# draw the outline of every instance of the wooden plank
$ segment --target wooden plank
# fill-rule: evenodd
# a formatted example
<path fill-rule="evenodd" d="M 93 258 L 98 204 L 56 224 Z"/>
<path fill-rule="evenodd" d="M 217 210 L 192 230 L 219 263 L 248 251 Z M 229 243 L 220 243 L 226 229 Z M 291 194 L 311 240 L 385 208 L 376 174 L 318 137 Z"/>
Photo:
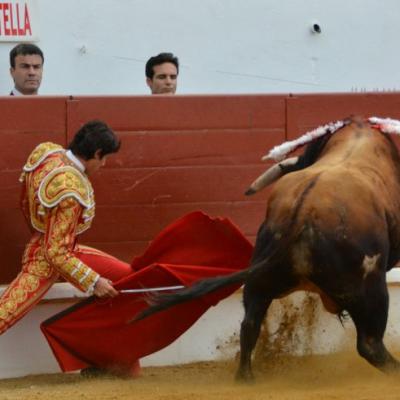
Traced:
<path fill-rule="evenodd" d="M 149 205 L 114 206 L 98 207 L 95 220 L 91 229 L 83 234 L 80 240 L 89 243 L 93 242 L 104 243 L 124 241 L 149 241 L 166 226 L 170 223 L 186 214 L 196 210 L 200 210 L 213 217 L 223 217 L 230 218 L 241 230 L 247 236 L 254 235 L 265 215 L 265 200 L 260 199 L 259 201 L 245 202 L 232 202 L 228 201 L 212 203 L 159 204 L 153 206 Z"/>
<path fill-rule="evenodd" d="M 8 170 L 6 169 L 0 170 L 0 183 L 1 181 L 0 190 L 0 213 L 6 209 L 19 209 L 20 198 L 21 188 L 21 184 L 19 181 L 19 177 L 21 173 L 22 168 L 15 170 Z"/>
<path fill-rule="evenodd" d="M 259 162 L 261 157 L 269 149 L 285 140 L 285 133 L 283 128 L 258 129 L 216 129 L 169 131 L 132 131 L 119 133 L 123 144 L 119 153 L 110 157 L 107 163 L 108 168 L 117 168 L 146 167 L 194 165 L 228 165 Z"/>
<path fill-rule="evenodd" d="M 0 171 L 14 169 L 21 171 L 23 166 L 32 150 L 39 144 L 43 142 L 49 141 L 63 145 L 65 145 L 65 132 L 59 132 L 52 133 L 32 132 L 27 133 L 17 132 L 5 132 L 0 129 L 0 138 L 3 143 L 7 143 L 6 148 L 0 150 Z"/>
<path fill-rule="evenodd" d="M 283 127 L 285 122 L 285 95 L 213 95 L 211 96 L 142 96 L 94 97 L 76 97 L 68 101 L 68 140 L 72 137 L 76 130 L 84 123 L 92 119 L 100 119 L 105 121 L 114 129 L 118 131 L 143 130 L 183 130 L 187 129 L 268 128 Z"/>
<path fill-rule="evenodd" d="M 65 133 L 66 109 L 66 101 L 67 97 L 63 96 L 56 97 L 38 96 L 2 96 L 0 99 L 1 118 L 0 135 L 4 132 L 15 132 L 27 134 L 34 133 L 48 134 Z"/>
<path fill-rule="evenodd" d="M 160 204 L 191 203 L 237 201 L 253 201 L 256 197 L 246 197 L 244 193 L 254 179 L 258 177 L 268 166 L 268 164 L 258 164 L 256 165 L 206 165 L 181 167 L 118 169 L 106 169 L 98 173 L 92 180 L 97 204 L 102 206 L 109 205 L 147 205 L 152 206 Z"/>
<path fill-rule="evenodd" d="M 0 137 L 4 145 L 0 150 L 0 170 L 21 169 L 28 155 L 36 145 L 44 141 L 52 141 L 65 145 L 65 128 L 66 106 L 64 97 L 57 98 L 35 97 L 9 97 L 0 97 L 0 106 L 2 118 L 0 128 Z"/>
<path fill-rule="evenodd" d="M 22 213 L 19 209 L 0 208 L 0 218 L 2 222 L 0 225 L 0 244 L 6 244 L 11 247 L 14 246 L 21 246 L 25 245 L 30 238 L 30 231 L 25 221 L 25 219 Z"/>
<path fill-rule="evenodd" d="M 395 118 L 400 120 L 400 93 L 365 93 L 313 94 L 289 97 L 286 101 L 287 105 L 287 118 L 290 129 L 288 132 L 288 139 L 291 140 L 308 131 L 332 121 L 341 120 L 352 115 L 358 115 L 366 117 L 374 116 Z"/>
<path fill-rule="evenodd" d="M 8 243 L 4 243 L 1 240 L 0 247 L 0 257 L 2 261 L 1 265 L 0 276 L 0 280 L 1 284 L 5 284 L 11 282 L 17 275 L 21 269 L 21 262 L 23 251 L 25 246 L 21 245 L 16 245 L 12 246 Z"/>

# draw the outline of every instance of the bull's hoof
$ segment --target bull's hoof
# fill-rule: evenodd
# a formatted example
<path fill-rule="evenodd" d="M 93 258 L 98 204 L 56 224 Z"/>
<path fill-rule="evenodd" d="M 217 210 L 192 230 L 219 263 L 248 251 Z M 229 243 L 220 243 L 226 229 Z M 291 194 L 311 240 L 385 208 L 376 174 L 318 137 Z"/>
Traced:
<path fill-rule="evenodd" d="M 235 380 L 236 382 L 246 384 L 252 384 L 256 381 L 255 380 L 253 373 L 250 371 L 240 371 L 240 370 L 236 373 Z"/>

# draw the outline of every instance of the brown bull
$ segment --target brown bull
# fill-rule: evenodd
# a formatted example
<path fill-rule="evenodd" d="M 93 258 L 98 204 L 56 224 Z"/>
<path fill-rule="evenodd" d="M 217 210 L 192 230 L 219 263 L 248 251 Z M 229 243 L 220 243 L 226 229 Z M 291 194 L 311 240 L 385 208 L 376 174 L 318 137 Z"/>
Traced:
<path fill-rule="evenodd" d="M 176 293 L 159 297 L 156 303 L 137 318 L 143 318 L 152 313 L 211 292 L 229 284 L 244 282 L 243 298 L 245 313 L 240 336 L 241 355 L 237 379 L 248 380 L 252 378 L 251 355 L 259 335 L 261 324 L 272 301 L 301 288 L 319 293 L 326 308 L 335 313 L 347 312 L 353 320 L 357 331 L 357 349 L 360 355 L 377 368 L 385 372 L 398 370 L 399 364 L 386 349 L 383 342 L 388 313 L 388 292 L 386 282 L 386 272 L 391 269 L 400 258 L 400 161 L 398 151 L 388 135 L 362 121 L 354 121 L 333 134 L 327 135 L 310 144 L 297 163 L 274 186 L 270 195 L 265 219 L 259 230 L 253 255 L 249 268 L 226 277 L 217 277 L 202 281 L 189 288 Z"/>

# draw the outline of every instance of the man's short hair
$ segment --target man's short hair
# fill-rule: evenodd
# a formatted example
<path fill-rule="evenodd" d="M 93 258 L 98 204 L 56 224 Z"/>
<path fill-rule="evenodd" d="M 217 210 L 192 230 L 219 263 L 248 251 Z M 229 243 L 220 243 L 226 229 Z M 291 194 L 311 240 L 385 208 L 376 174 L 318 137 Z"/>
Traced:
<path fill-rule="evenodd" d="M 111 128 L 109 128 L 107 124 L 98 120 L 93 120 L 88 122 L 80 128 L 71 142 L 68 147 L 75 155 L 87 160 L 94 158 L 96 151 L 100 150 L 100 158 L 101 158 L 108 154 L 115 153 L 119 150 L 121 143 L 120 141 Z"/>
<path fill-rule="evenodd" d="M 10 52 L 10 66 L 15 69 L 15 58 L 19 55 L 39 55 L 42 59 L 42 65 L 44 62 L 44 57 L 43 53 L 39 47 L 33 44 L 27 43 L 23 43 L 16 45 Z"/>
<path fill-rule="evenodd" d="M 153 67 L 167 62 L 174 64 L 177 70 L 177 74 L 179 74 L 179 62 L 177 57 L 173 55 L 173 53 L 164 52 L 152 57 L 147 61 L 145 69 L 146 78 L 153 79 L 154 73 Z"/>

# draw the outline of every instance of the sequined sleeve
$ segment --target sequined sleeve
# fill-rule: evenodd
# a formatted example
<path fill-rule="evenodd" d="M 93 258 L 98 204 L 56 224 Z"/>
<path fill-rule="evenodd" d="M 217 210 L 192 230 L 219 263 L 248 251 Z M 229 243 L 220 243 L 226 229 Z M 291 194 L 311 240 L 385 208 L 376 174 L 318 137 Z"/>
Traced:
<path fill-rule="evenodd" d="M 92 291 L 99 275 L 73 255 L 73 249 L 75 242 L 78 221 L 83 209 L 79 202 L 75 198 L 69 197 L 58 203 L 58 205 L 48 210 L 48 216 L 44 241 L 44 253 L 47 260 L 64 278 L 80 290 L 89 292 Z"/>

